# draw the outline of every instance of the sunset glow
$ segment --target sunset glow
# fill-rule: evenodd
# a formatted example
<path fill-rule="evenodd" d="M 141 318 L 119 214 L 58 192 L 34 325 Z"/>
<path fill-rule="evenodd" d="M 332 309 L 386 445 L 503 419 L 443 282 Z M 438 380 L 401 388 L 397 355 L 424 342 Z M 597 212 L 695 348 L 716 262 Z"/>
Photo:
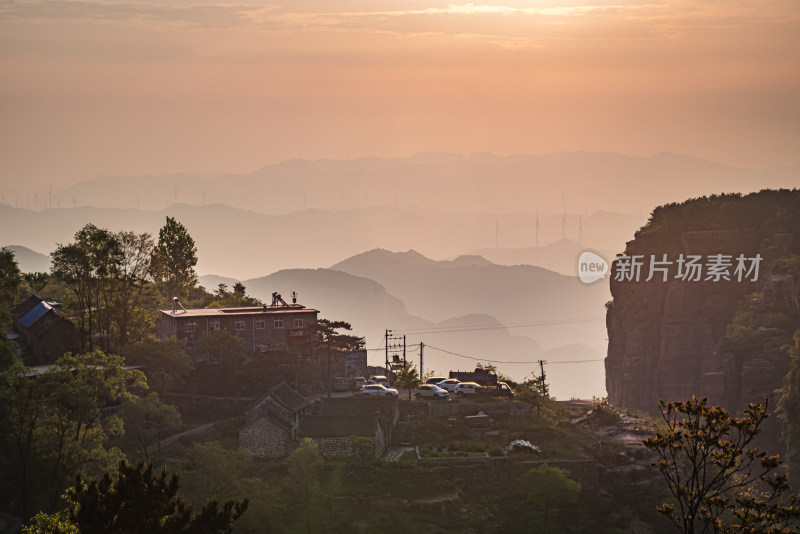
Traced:
<path fill-rule="evenodd" d="M 403 156 L 422 151 L 520 153 L 587 150 L 642 155 L 670 151 L 748 167 L 798 163 L 800 148 L 800 9 L 794 1 L 695 2 L 679 1 L 540 2 L 338 1 L 251 3 L 86 0 L 66 1 L 0 2 L 0 115 L 0 183 L 70 184 L 86 176 L 148 172 L 247 171 L 288 158 L 350 158 L 366 156 Z"/>

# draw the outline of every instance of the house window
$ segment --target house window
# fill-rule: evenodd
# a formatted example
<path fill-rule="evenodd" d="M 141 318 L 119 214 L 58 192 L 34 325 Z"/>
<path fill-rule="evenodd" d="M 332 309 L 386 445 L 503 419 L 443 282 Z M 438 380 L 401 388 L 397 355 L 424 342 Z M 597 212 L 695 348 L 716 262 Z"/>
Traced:
<path fill-rule="evenodd" d="M 236 320 L 235 323 L 235 330 L 237 331 L 241 331 L 245 330 L 245 321 L 243 320 Z"/>
<path fill-rule="evenodd" d="M 220 323 L 219 319 L 211 319 L 209 323 L 209 329 L 211 330 L 215 330 L 220 329 Z"/>
<path fill-rule="evenodd" d="M 284 319 L 275 319 L 274 322 L 274 328 L 282 328 L 284 327 L 283 320 Z"/>
<path fill-rule="evenodd" d="M 260 330 L 266 329 L 265 328 L 265 320 L 263 319 L 259 319 L 255 320 L 255 329 Z"/>
<path fill-rule="evenodd" d="M 294 327 L 297 328 L 303 327 L 303 319 L 301 318 L 297 318 L 295 319 L 294 320 Z"/>
<path fill-rule="evenodd" d="M 190 334 L 194 332 L 194 323 L 186 323 L 184 326 L 185 332 Z"/>

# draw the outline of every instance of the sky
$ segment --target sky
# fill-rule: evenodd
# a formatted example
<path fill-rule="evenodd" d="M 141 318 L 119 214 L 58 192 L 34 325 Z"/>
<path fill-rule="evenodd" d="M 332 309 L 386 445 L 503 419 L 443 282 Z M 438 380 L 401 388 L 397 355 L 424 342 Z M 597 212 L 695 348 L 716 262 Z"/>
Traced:
<path fill-rule="evenodd" d="M 65 186 L 101 174 L 127 175 L 184 172 L 246 172 L 290 158 L 404 157 L 419 152 L 541 154 L 556 151 L 599 151 L 644 156 L 663 151 L 688 154 L 724 163 L 753 168 L 800 163 L 800 4 L 795 0 L 692 0 L 522 1 L 350 0 L 236 1 L 0 0 L 0 187 Z"/>

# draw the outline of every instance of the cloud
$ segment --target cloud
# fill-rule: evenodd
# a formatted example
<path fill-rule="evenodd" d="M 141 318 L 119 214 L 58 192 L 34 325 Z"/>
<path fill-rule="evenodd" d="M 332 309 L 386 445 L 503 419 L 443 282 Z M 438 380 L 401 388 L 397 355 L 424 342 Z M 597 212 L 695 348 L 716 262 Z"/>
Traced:
<path fill-rule="evenodd" d="M 11 2 L 0 4 L 0 19 L 11 20 L 32 20 L 37 21 L 56 20 L 138 23 L 186 26 L 223 27 L 231 27 L 251 22 L 254 14 L 267 12 L 273 7 L 253 6 L 236 4 L 198 3 L 157 3 L 69 0 L 37 0 L 35 1 Z"/>

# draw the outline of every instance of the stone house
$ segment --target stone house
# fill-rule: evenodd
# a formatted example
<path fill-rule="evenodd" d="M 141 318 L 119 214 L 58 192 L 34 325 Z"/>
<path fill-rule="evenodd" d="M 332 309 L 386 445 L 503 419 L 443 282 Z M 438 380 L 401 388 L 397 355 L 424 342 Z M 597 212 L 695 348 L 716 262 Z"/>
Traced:
<path fill-rule="evenodd" d="M 240 448 L 249 452 L 255 456 L 268 457 L 281 457 L 286 455 L 298 438 L 297 430 L 301 417 L 309 411 L 311 402 L 288 386 L 285 381 L 272 388 L 246 412 L 246 422 L 239 434 Z"/>
<path fill-rule="evenodd" d="M 66 352 L 78 352 L 80 348 L 80 340 L 78 332 L 73 323 L 62 314 L 57 303 L 46 301 L 37 296 L 33 295 L 18 305 L 12 310 L 15 317 L 14 326 L 28 352 L 29 363 L 36 364 L 48 364 L 53 363 Z"/>

